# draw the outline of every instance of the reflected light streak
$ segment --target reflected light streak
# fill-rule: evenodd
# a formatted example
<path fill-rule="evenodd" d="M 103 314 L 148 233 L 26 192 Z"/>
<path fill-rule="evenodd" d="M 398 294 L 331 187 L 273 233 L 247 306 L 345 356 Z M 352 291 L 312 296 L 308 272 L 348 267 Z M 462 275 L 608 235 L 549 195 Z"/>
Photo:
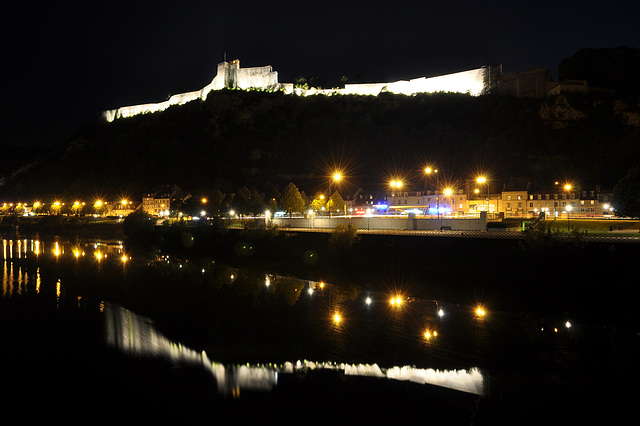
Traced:
<path fill-rule="evenodd" d="M 478 369 L 443 371 L 416 368 L 409 366 L 399 366 L 385 369 L 376 365 L 333 363 L 319 363 L 307 361 L 286 362 L 280 365 L 224 365 L 211 361 L 205 352 L 197 352 L 179 343 L 171 341 L 156 330 L 152 321 L 120 306 L 105 303 L 104 311 L 108 318 L 105 324 L 105 332 L 108 345 L 133 355 L 149 355 L 161 357 L 174 365 L 190 365 L 201 366 L 215 378 L 219 392 L 239 397 L 242 389 L 269 391 L 278 385 L 278 377 L 282 374 L 297 374 L 318 369 L 324 369 L 342 372 L 347 376 L 377 377 L 392 380 L 407 381 L 419 384 L 428 384 L 479 395 L 483 395 L 483 377 Z"/>
<path fill-rule="evenodd" d="M 61 282 L 59 278 L 56 283 L 56 297 L 57 307 L 59 307 L 61 292 Z"/>

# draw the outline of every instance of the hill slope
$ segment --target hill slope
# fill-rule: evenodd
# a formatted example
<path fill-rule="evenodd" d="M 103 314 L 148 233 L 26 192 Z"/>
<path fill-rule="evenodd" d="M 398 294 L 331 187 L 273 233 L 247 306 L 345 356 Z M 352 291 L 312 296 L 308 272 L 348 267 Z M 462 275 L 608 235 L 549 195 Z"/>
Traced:
<path fill-rule="evenodd" d="M 391 175 L 402 174 L 417 185 L 422 183 L 421 171 L 427 162 L 438 164 L 445 178 L 465 179 L 482 170 L 499 179 L 521 176 L 542 183 L 570 177 L 586 185 L 599 184 L 610 188 L 636 162 L 640 154 L 640 107 L 611 97 L 570 94 L 542 99 L 527 99 L 489 95 L 478 97 L 456 94 L 427 94 L 410 97 L 386 94 L 377 97 L 355 96 L 315 96 L 303 98 L 268 92 L 223 90 L 211 93 L 206 101 L 196 101 L 158 113 L 113 121 L 88 123 L 67 143 L 49 152 L 34 166 L 0 188 L 4 196 L 45 197 L 50 194 L 74 196 L 120 194 L 136 196 L 159 184 L 176 184 L 186 190 L 219 188 L 224 191 L 234 191 L 245 185 L 266 192 L 275 187 L 281 189 L 291 180 L 308 194 L 326 185 L 328 172 L 334 166 L 345 168 L 350 181 L 355 185 L 383 187 Z"/>

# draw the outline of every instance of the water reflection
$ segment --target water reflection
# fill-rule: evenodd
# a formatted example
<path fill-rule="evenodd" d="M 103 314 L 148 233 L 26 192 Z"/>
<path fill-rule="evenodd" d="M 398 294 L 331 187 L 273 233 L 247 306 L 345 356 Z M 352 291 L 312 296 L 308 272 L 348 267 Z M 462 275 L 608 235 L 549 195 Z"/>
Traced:
<path fill-rule="evenodd" d="M 288 362 L 278 365 L 226 365 L 210 360 L 206 353 L 195 351 L 181 344 L 169 340 L 155 329 L 153 322 L 117 305 L 107 304 L 105 308 L 106 320 L 106 336 L 108 344 L 134 356 L 152 356 L 165 358 L 174 365 L 194 365 L 201 366 L 215 378 L 218 390 L 221 394 L 239 397 L 243 390 L 271 391 L 278 383 L 278 375 L 283 374 L 292 374 L 321 369 L 339 372 L 347 376 L 355 376 L 372 377 L 439 386 L 479 395 L 483 394 L 483 377 L 479 369 L 447 371 L 440 371 L 433 369 L 423 369 L 407 366 L 384 368 L 374 365 L 302 361 Z"/>
<path fill-rule="evenodd" d="M 276 366 L 226 365 L 210 360 L 204 352 L 197 352 L 167 338 L 157 331 L 153 322 L 117 305 L 100 300 L 92 305 L 105 314 L 108 345 L 136 356 L 150 356 L 163 358 L 173 363 L 199 365 L 215 377 L 220 393 L 235 395 L 242 389 L 271 389 L 278 384 L 278 375 L 320 369 L 338 371 L 347 376 L 357 375 L 434 384 L 477 394 L 482 393 L 482 375 L 478 368 L 444 370 L 431 368 L 417 368 L 407 365 L 381 367 L 377 364 L 294 361 Z M 343 359 L 348 341 L 358 341 L 357 334 L 367 335 L 371 340 L 377 329 L 386 325 L 394 343 L 405 343 L 412 340 L 431 344 L 438 338 L 437 323 L 443 324 L 442 316 L 436 319 L 436 309 L 446 309 L 446 304 L 430 301 L 421 301 L 395 293 L 391 303 L 388 295 L 370 291 L 362 292 L 341 289 L 324 282 L 304 279 L 264 272 L 260 284 L 268 297 L 285 301 L 286 306 L 302 308 L 307 316 L 325 317 L 316 330 L 329 337 L 339 358 Z M 91 300 L 80 288 L 90 284 L 72 282 L 88 278 L 97 281 L 97 275 L 106 274 L 101 267 L 103 263 L 120 264 L 133 260 L 125 251 L 122 242 L 92 242 L 74 243 L 58 241 L 47 242 L 36 240 L 5 240 L 3 244 L 4 268 L 2 282 L 2 297 L 22 296 L 28 293 L 39 294 L 43 291 L 40 265 L 62 265 L 61 260 L 75 265 L 79 261 L 96 267 L 89 270 L 90 275 L 83 275 L 75 268 L 70 275 L 63 269 L 55 269 L 45 292 L 52 295 L 58 308 L 70 300 L 68 306 L 81 308 L 86 300 Z M 165 254 L 161 254 L 141 262 L 146 267 L 178 271 L 182 274 L 195 273 L 208 279 L 214 262 L 195 265 L 188 259 L 178 259 Z M 243 286 L 239 281 L 246 280 L 246 274 L 236 268 L 224 267 L 213 277 L 227 285 Z M 422 315 L 431 318 L 429 329 L 410 330 L 415 324 L 403 317 L 411 307 L 421 310 L 430 309 Z"/>
<path fill-rule="evenodd" d="M 526 397 L 543 394 L 545 384 L 579 379 L 579 384 L 588 381 L 582 376 L 598 367 L 599 378 L 609 374 L 608 366 L 637 352 L 638 333 L 633 331 L 628 348 L 620 344 L 629 337 L 614 327 L 594 325 L 569 312 L 561 316 L 527 312 L 503 313 L 469 298 L 466 303 L 429 297 L 391 285 L 389 291 L 368 285 L 342 286 L 319 280 L 301 279 L 272 271 L 225 266 L 213 259 L 189 259 L 156 252 L 145 257 L 131 256 L 121 242 L 79 242 L 3 239 L 2 300 L 35 297 L 47 301 L 57 310 L 71 309 L 98 312 L 105 321 L 107 345 L 133 357 L 156 357 L 178 366 L 195 366 L 213 379 L 219 394 L 239 399 L 249 391 L 277 393 L 287 378 L 325 370 L 346 377 L 373 377 L 386 383 L 401 382 L 435 385 L 474 395 L 505 394 L 521 391 L 526 382 Z M 161 332 L 156 323 L 121 306 L 146 308 L 145 314 L 171 311 L 171 321 L 193 320 L 180 324 L 203 325 L 188 336 L 203 332 L 206 342 L 188 346 L 176 342 L 189 340 L 167 337 L 166 320 Z M 270 362 L 256 362 L 250 357 L 256 353 Z M 496 369 L 506 380 L 496 380 Z M 219 349 L 233 346 L 233 350 L 225 353 Z"/>

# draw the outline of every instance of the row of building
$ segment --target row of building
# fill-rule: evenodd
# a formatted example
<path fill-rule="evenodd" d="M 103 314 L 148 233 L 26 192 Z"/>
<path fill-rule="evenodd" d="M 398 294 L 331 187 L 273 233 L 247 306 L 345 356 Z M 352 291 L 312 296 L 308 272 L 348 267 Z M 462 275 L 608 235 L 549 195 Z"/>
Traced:
<path fill-rule="evenodd" d="M 419 215 L 433 215 L 456 216 L 476 215 L 485 210 L 494 217 L 526 217 L 537 216 L 541 213 L 554 216 L 569 214 L 586 217 L 600 217 L 614 215 L 613 190 L 603 190 L 598 186 L 591 188 L 576 188 L 557 183 L 547 188 L 533 189 L 529 183 L 492 183 L 479 185 L 469 180 L 459 190 L 438 190 L 434 188 L 426 188 L 419 190 L 396 188 L 369 191 L 359 187 L 352 196 L 344 196 L 344 206 L 331 213 L 339 215 L 386 214 L 412 213 Z M 171 217 L 181 214 L 178 210 L 192 195 L 175 186 L 160 186 L 158 190 L 143 194 L 141 202 L 123 201 L 112 203 L 105 202 L 93 210 L 100 215 L 124 217 L 138 210 L 155 217 Z M 5 203 L 0 209 L 0 213 L 9 214 L 18 212 L 26 214 L 50 210 L 50 213 L 62 213 L 63 204 L 55 203 L 48 209 L 38 203 L 31 205 Z M 74 205 L 67 208 L 71 214 L 78 213 L 82 207 Z M 494 186 L 501 187 L 499 191 L 491 190 Z M 322 215 L 323 211 L 317 211 L 315 215 Z"/>
<path fill-rule="evenodd" d="M 421 215 L 452 215 L 456 216 L 473 215 L 483 211 L 508 217 L 526 217 L 537 216 L 541 213 L 554 216 L 570 214 L 587 217 L 598 217 L 613 215 L 613 191 L 604 191 L 598 186 L 591 188 L 577 188 L 557 183 L 549 188 L 532 189 L 530 183 L 513 183 L 503 184 L 500 191 L 490 191 L 490 185 L 475 185 L 471 182 L 466 182 L 465 189 L 447 190 L 426 189 L 419 191 L 406 191 L 401 189 L 389 190 L 382 193 L 368 193 L 360 188 L 353 199 L 346 201 L 348 212 L 359 212 L 366 211 L 382 213 L 397 212 L 413 213 Z"/>
<path fill-rule="evenodd" d="M 499 191 L 491 191 L 491 184 L 478 185 L 472 181 L 468 181 L 461 188 L 453 191 L 428 188 L 419 191 L 413 190 L 393 189 L 381 191 L 368 191 L 359 187 L 354 195 L 345 197 L 346 214 L 385 214 L 414 213 L 420 215 L 436 215 L 455 216 L 476 215 L 483 211 L 506 217 L 526 217 L 537 216 L 541 213 L 554 216 L 565 215 L 569 212 L 573 215 L 588 217 L 600 217 L 614 214 L 612 203 L 613 194 L 611 190 L 603 190 L 598 186 L 591 188 L 577 188 L 558 183 L 547 188 L 533 189 L 529 182 L 513 182 L 501 183 Z M 174 188 L 166 188 L 154 193 L 145 194 L 142 199 L 141 209 L 152 216 L 160 217 L 173 215 L 176 205 L 185 201 L 186 197 Z M 344 214 L 345 210 L 334 213 Z"/>

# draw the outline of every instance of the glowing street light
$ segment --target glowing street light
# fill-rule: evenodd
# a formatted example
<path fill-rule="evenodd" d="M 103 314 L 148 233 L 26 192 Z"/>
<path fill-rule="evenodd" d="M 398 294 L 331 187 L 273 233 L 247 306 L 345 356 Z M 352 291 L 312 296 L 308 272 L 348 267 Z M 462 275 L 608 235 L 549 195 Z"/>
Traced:
<path fill-rule="evenodd" d="M 433 168 L 429 166 L 426 166 L 424 170 L 426 176 L 429 178 L 433 175 L 435 175 L 436 179 L 436 209 L 438 213 L 438 217 L 439 215 L 439 200 L 438 189 L 439 185 L 438 183 L 439 177 L 438 170 Z M 425 184 L 425 190 L 427 189 L 426 186 L 426 181 Z"/>
<path fill-rule="evenodd" d="M 489 184 L 487 178 L 483 176 L 479 176 L 476 180 L 477 183 L 481 185 L 486 184 L 487 195 L 486 202 L 486 208 L 487 214 L 489 211 Z"/>
<path fill-rule="evenodd" d="M 570 199 L 569 192 L 572 188 L 571 184 L 568 183 L 564 185 L 564 189 L 567 193 L 567 209 L 566 207 L 567 215 L 567 226 L 568 232 L 570 229 L 569 224 L 570 218 L 570 214 L 572 207 L 570 204 Z"/>
<path fill-rule="evenodd" d="M 402 305 L 402 297 L 400 296 L 395 296 L 390 299 L 390 303 L 392 306 L 399 307 Z"/>
<path fill-rule="evenodd" d="M 453 203 L 452 194 L 453 192 L 451 188 L 446 188 L 444 191 L 444 196 L 450 198 L 451 206 L 451 212 L 453 212 Z M 446 208 L 446 203 L 445 206 Z"/>

